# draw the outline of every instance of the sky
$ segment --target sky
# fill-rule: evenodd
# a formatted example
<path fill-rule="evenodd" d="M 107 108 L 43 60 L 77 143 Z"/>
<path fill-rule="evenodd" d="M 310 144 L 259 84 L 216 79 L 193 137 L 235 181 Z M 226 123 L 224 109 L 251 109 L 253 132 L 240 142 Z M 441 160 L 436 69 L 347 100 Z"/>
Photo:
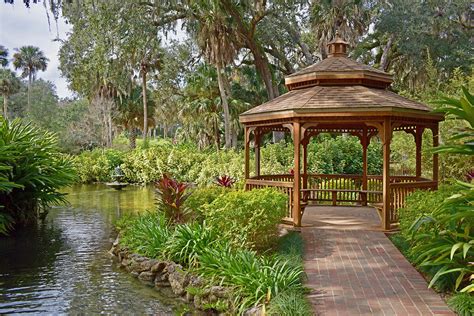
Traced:
<path fill-rule="evenodd" d="M 37 78 L 41 78 L 53 82 L 56 86 L 58 96 L 62 98 L 74 96 L 68 88 L 66 79 L 62 78 L 58 68 L 59 64 L 58 52 L 61 44 L 52 40 L 57 38 L 59 33 L 59 39 L 65 39 L 67 34 L 70 30 L 70 26 L 65 23 L 61 18 L 58 22 L 58 32 L 55 21 L 50 14 L 51 26 L 48 25 L 48 21 L 43 4 L 32 4 L 29 10 L 24 6 L 22 1 L 18 1 L 13 5 L 0 1 L 0 44 L 6 47 L 9 51 L 9 58 L 11 59 L 15 48 L 27 45 L 38 46 L 49 60 L 49 63 L 46 71 L 37 73 Z M 13 68 L 10 61 L 10 68 Z"/>

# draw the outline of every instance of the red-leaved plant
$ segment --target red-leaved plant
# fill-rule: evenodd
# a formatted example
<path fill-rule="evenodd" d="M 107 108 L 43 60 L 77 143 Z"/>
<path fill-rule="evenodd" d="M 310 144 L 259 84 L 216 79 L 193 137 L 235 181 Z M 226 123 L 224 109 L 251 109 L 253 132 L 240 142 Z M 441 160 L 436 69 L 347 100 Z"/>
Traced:
<path fill-rule="evenodd" d="M 235 180 L 231 177 L 227 175 L 223 175 L 216 178 L 216 183 L 220 186 L 227 188 L 231 188 L 232 186 L 235 182 Z"/>
<path fill-rule="evenodd" d="M 183 205 L 190 194 L 185 192 L 190 185 L 190 184 L 178 181 L 172 178 L 168 174 L 163 174 L 162 178 L 155 182 L 156 196 L 157 203 L 159 210 L 163 211 L 168 219 L 173 223 L 184 223 L 189 215 L 189 212 Z"/>
<path fill-rule="evenodd" d="M 469 171 L 468 171 L 465 176 L 466 176 L 467 183 L 468 182 L 472 182 L 474 179 L 474 169 L 473 169 Z"/>

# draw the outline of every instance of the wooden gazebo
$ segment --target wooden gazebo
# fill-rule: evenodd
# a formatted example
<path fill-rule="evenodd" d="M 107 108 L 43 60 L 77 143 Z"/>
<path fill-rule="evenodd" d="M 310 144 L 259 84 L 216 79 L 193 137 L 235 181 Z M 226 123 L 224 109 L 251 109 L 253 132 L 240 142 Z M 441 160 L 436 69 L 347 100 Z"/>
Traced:
<path fill-rule="evenodd" d="M 241 114 L 240 121 L 245 125 L 245 167 L 246 189 L 260 188 L 270 186 L 286 192 L 289 196 L 288 215 L 286 220 L 300 227 L 304 209 L 309 203 L 337 205 L 342 204 L 371 205 L 379 210 L 383 230 L 396 229 L 398 224 L 398 209 L 403 206 L 405 197 L 411 192 L 418 189 L 436 189 L 438 180 L 438 154 L 433 154 L 433 164 L 432 179 L 422 178 L 422 135 L 426 129 L 432 130 L 433 146 L 438 146 L 438 125 L 444 116 L 431 113 L 430 108 L 423 104 L 404 98 L 389 90 L 392 80 L 390 74 L 352 60 L 347 57 L 348 44 L 337 35 L 335 40 L 328 44 L 329 54 L 328 58 L 286 77 L 285 82 L 289 92 L 261 105 L 255 107 Z M 362 146 L 363 171 L 361 175 L 331 175 L 307 174 L 307 148 L 310 138 L 320 133 L 342 133 L 358 136 Z M 262 175 L 260 171 L 260 146 L 263 134 L 275 131 L 290 132 L 294 143 L 294 166 L 292 174 Z M 416 175 L 390 176 L 390 147 L 393 131 L 403 131 L 414 136 L 416 148 Z M 368 175 L 367 150 L 371 138 L 376 136 L 380 138 L 383 148 L 383 175 Z M 254 176 L 250 177 L 250 146 L 255 149 L 255 169 Z"/>

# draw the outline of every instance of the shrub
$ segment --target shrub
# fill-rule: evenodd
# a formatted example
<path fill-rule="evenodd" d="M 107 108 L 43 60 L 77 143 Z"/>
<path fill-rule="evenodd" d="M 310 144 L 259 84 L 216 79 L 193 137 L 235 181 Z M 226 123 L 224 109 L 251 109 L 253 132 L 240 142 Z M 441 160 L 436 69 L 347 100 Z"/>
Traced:
<path fill-rule="evenodd" d="M 218 197 L 210 204 L 203 207 L 206 220 L 211 228 L 221 232 L 222 236 L 231 240 L 233 244 L 252 248 L 265 249 L 269 248 L 278 235 L 277 227 L 286 212 L 287 196 L 273 189 L 268 188 L 266 189 L 247 191 L 233 191 Z"/>
<path fill-rule="evenodd" d="M 448 304 L 458 315 L 463 316 L 472 316 L 474 312 L 474 297 L 472 294 L 466 293 L 455 293 L 447 302 Z"/>
<path fill-rule="evenodd" d="M 25 225 L 35 223 L 38 218 L 46 216 L 49 206 L 66 202 L 64 195 L 59 189 L 72 183 L 75 177 L 70 158 L 61 154 L 57 145 L 57 138 L 54 134 L 40 130 L 28 123 L 23 123 L 19 120 L 8 121 L 0 116 L 0 233 L 5 234 L 16 226 Z"/>
<path fill-rule="evenodd" d="M 124 218 L 117 222 L 117 227 L 121 234 L 120 242 L 134 252 L 143 255 L 153 258 L 159 258 L 163 256 L 163 251 L 165 244 L 169 239 L 172 233 L 172 232 L 168 226 L 168 221 L 162 213 L 148 213 L 129 218 Z"/>
<path fill-rule="evenodd" d="M 221 195 L 222 195 L 232 191 L 224 187 L 216 186 L 211 186 L 209 187 L 199 187 L 192 190 L 190 196 L 186 200 L 184 204 L 185 208 L 189 209 L 192 213 L 193 217 L 199 219 L 203 219 L 203 210 L 204 206 L 212 203 L 215 199 Z"/>
<path fill-rule="evenodd" d="M 409 238 L 411 236 L 412 232 L 410 228 L 415 220 L 423 214 L 428 213 L 435 209 L 442 202 L 456 192 L 457 188 L 452 185 L 441 185 L 437 191 L 431 191 L 421 190 L 411 193 L 406 199 L 405 207 L 399 209 L 399 214 L 400 232 L 405 238 Z"/>
<path fill-rule="evenodd" d="M 123 154 L 117 151 L 113 150 L 96 149 L 91 151 L 85 151 L 79 155 L 74 157 L 73 162 L 79 181 L 83 183 L 100 182 L 106 182 L 111 180 L 110 176 L 112 171 L 122 160 Z"/>
<path fill-rule="evenodd" d="M 188 198 L 189 194 L 185 192 L 189 185 L 185 183 L 176 181 L 176 180 L 169 177 L 168 175 L 164 174 L 162 178 L 158 181 L 155 184 L 157 199 L 158 209 L 163 212 L 170 221 L 174 223 L 184 223 L 189 213 L 183 205 L 187 198 Z"/>

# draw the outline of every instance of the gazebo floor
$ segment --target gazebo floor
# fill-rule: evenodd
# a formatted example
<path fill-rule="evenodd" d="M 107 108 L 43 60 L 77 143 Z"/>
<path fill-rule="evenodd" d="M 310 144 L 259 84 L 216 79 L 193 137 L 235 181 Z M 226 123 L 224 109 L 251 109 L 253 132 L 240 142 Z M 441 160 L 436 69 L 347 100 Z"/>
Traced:
<path fill-rule="evenodd" d="M 307 285 L 311 290 L 309 298 L 316 314 L 323 315 L 454 315 L 439 295 L 427 287 L 427 282 L 404 257 L 380 229 L 379 218 L 374 209 L 367 207 L 352 207 L 310 206 L 306 210 L 303 220 L 302 235 L 305 241 L 305 252 L 304 265 L 308 278 Z"/>

